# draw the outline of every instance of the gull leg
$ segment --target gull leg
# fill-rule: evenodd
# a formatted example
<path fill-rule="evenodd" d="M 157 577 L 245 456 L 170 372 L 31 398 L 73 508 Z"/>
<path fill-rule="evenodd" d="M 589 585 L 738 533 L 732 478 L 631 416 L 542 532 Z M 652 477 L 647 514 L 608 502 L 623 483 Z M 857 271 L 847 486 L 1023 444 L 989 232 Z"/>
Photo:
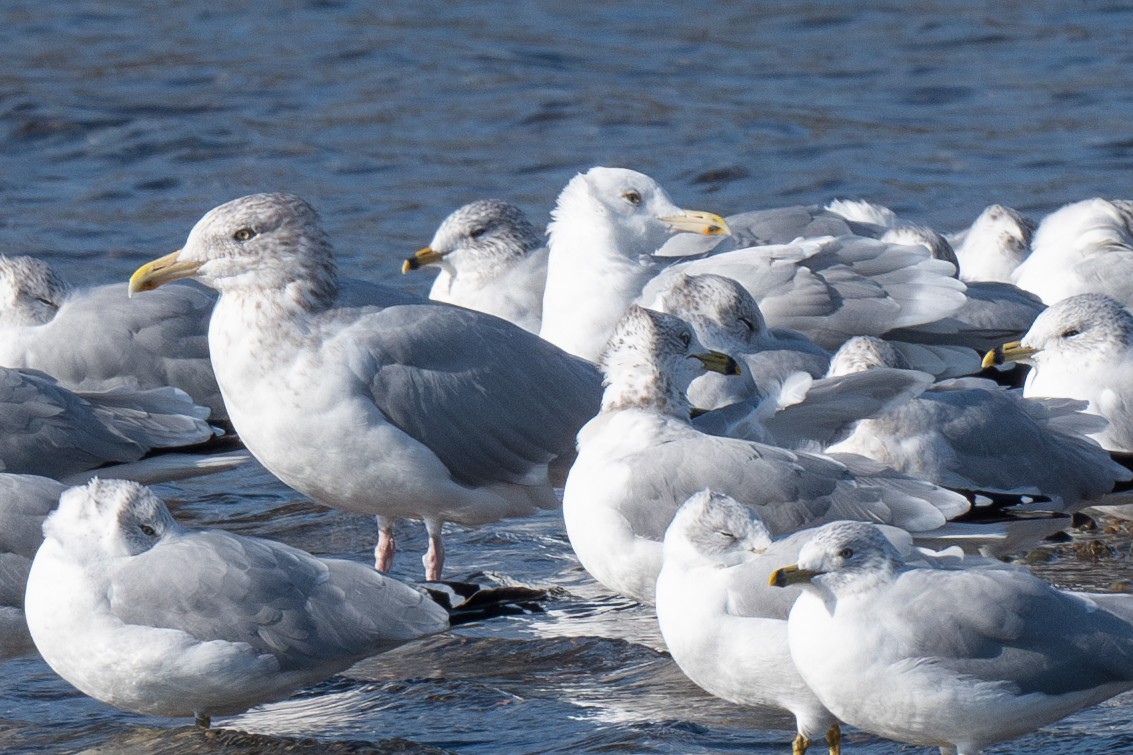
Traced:
<path fill-rule="evenodd" d="M 441 538 L 442 522 L 434 519 L 425 519 L 425 524 L 429 539 L 428 551 L 422 559 L 426 574 L 426 581 L 439 581 L 442 572 L 445 556 L 444 546 Z"/>
<path fill-rule="evenodd" d="M 396 544 L 393 532 L 393 519 L 383 516 L 376 516 L 379 529 L 379 535 L 378 542 L 375 548 L 375 567 L 378 572 L 388 573 L 392 566 L 396 549 Z"/>
<path fill-rule="evenodd" d="M 805 755 L 810 743 L 808 738 L 801 733 L 798 733 L 792 744 L 792 755 Z"/>
<path fill-rule="evenodd" d="M 836 721 L 831 726 L 826 734 L 825 738 L 828 746 L 829 755 L 841 755 L 841 733 L 839 725 Z"/>

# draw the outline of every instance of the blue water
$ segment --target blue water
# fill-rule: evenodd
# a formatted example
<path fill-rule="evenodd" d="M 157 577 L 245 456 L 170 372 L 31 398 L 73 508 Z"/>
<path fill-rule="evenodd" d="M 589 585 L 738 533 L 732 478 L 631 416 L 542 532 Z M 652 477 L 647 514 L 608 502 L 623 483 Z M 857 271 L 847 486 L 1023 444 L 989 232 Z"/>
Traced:
<path fill-rule="evenodd" d="M 211 206 L 252 191 L 296 191 L 320 209 L 347 274 L 426 291 L 428 276 L 399 276 L 400 259 L 429 241 L 437 222 L 458 205 L 487 195 L 510 199 L 544 224 L 558 191 L 573 174 L 597 164 L 629 166 L 660 179 L 678 204 L 726 213 L 840 197 L 867 198 L 946 232 L 963 228 L 991 201 L 1039 216 L 1066 202 L 1092 196 L 1129 197 L 1133 162 L 1133 5 L 995 2 L 856 4 L 836 2 L 603 3 L 293 2 L 164 3 L 8 1 L 0 6 L 0 253 L 43 255 L 77 283 L 123 280 L 137 265 L 179 247 L 193 223 Z M 34 657 L 7 662 L 0 669 L 0 750 L 132 752 L 362 752 L 389 746 L 411 752 L 786 752 L 785 718 L 720 704 L 686 683 L 662 652 L 649 611 L 606 598 L 574 563 L 557 514 L 450 534 L 449 560 L 455 577 L 481 572 L 564 589 L 547 614 L 467 629 L 374 659 L 297 699 L 216 724 L 223 728 L 205 735 L 174 721 L 124 714 L 76 693 Z M 320 553 L 367 560 L 375 536 L 370 520 L 315 507 L 256 469 L 162 488 L 180 518 L 285 540 Z M 1133 752 L 1132 697 L 1125 695 L 993 753 Z M 1068 585 L 1107 584 L 1128 571 L 1128 535 L 1110 534 L 1115 556 L 1082 565 L 1069 550 L 1044 567 L 1047 576 Z M 400 573 L 416 577 L 423 535 L 407 527 Z M 846 752 L 919 752 L 851 733 Z"/>

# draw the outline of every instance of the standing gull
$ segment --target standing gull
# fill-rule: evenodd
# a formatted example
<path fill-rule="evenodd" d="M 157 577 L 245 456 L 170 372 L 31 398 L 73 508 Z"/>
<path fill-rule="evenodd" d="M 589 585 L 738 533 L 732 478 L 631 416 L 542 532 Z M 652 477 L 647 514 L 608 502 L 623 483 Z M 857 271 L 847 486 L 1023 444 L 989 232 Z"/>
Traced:
<path fill-rule="evenodd" d="M 439 226 L 430 244 L 404 261 L 402 273 L 426 267 L 438 267 L 440 271 L 431 288 L 428 298 L 496 315 L 534 333 L 540 330 L 543 293 L 546 277 L 548 251 L 542 234 L 535 229 L 520 209 L 502 200 L 488 199 L 469 203 L 450 214 Z"/>
<path fill-rule="evenodd" d="M 221 292 L 209 328 L 210 349 L 217 378 L 234 426 L 253 455 L 283 482 L 325 505 L 378 516 L 380 531 L 375 563 L 381 572 L 390 569 L 395 548 L 392 529 L 394 518 L 423 518 L 430 537 L 424 561 L 428 579 L 439 578 L 444 559 L 440 528 L 445 521 L 474 525 L 557 506 L 547 467 L 557 456 L 571 450 L 576 431 L 596 411 L 600 388 L 594 366 L 572 357 L 514 325 L 482 313 L 437 303 L 368 307 L 339 306 L 333 253 L 313 208 L 294 194 L 258 194 L 231 201 L 208 212 L 192 229 L 183 249 L 139 268 L 130 281 L 133 293 L 192 276 Z"/>
<path fill-rule="evenodd" d="M 215 296 L 196 285 L 170 286 L 151 300 L 130 302 L 125 283 L 72 288 L 46 263 L 33 257 L 0 257 L 0 366 L 35 369 L 48 373 L 65 386 L 76 390 L 99 391 L 122 388 L 134 390 L 172 386 L 187 392 L 196 403 L 209 407 L 211 419 L 225 419 L 226 415 L 209 359 L 207 340 L 208 321 Z"/>
<path fill-rule="evenodd" d="M 1089 597 L 1059 591 L 1022 569 L 931 569 L 911 567 L 872 524 L 842 521 L 821 529 L 800 552 L 796 564 L 778 570 L 771 575 L 772 585 L 800 585 L 805 589 L 791 610 L 788 626 L 790 654 L 802 676 L 824 705 L 842 721 L 880 736 L 922 746 L 937 746 L 950 755 L 977 755 L 989 744 L 1017 737 L 1133 687 L 1133 625 Z"/>
<path fill-rule="evenodd" d="M 706 490 L 691 495 L 678 511 L 664 536 L 662 567 L 656 581 L 656 612 L 662 635 L 675 662 L 690 679 L 711 694 L 740 705 L 783 708 L 795 715 L 797 730 L 792 752 L 796 755 L 806 752 L 810 741 L 824 735 L 833 754 L 840 752 L 840 733 L 836 720 L 807 686 L 791 660 L 787 644 L 787 614 L 796 595 L 774 590 L 766 584 L 771 566 L 760 576 L 760 563 L 778 564 L 797 555 L 798 545 L 791 545 L 798 535 L 776 544 L 761 521 L 753 519 L 750 511 L 730 497 Z"/>
<path fill-rule="evenodd" d="M 287 545 L 215 530 L 190 530 L 175 522 L 163 502 L 144 486 L 117 480 L 98 480 L 65 492 L 44 525 L 44 539 L 31 566 L 25 604 L 28 626 L 40 654 L 59 675 L 88 695 L 121 708 L 150 715 L 194 716 L 199 725 L 208 726 L 211 716 L 238 713 L 260 703 L 277 700 L 351 666 L 356 661 L 448 627 L 447 611 L 420 591 L 355 562 L 319 558 Z"/>

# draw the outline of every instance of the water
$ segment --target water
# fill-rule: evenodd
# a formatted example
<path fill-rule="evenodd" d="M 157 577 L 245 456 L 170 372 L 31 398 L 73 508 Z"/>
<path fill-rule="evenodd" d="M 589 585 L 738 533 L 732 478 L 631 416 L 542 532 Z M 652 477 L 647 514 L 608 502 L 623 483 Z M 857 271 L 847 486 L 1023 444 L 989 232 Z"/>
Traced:
<path fill-rule="evenodd" d="M 493 195 L 515 201 L 543 224 L 558 191 L 574 173 L 597 164 L 630 166 L 657 177 L 679 204 L 723 213 L 845 196 L 870 199 L 945 231 L 961 229 L 993 200 L 1039 216 L 1066 202 L 1091 196 L 1130 197 L 1133 52 L 1127 44 L 1133 5 L 1038 2 L 874 3 L 867 8 L 832 2 L 606 4 L 323 1 L 136 4 L 89 0 L 62 4 L 9 0 L 0 10 L 0 252 L 41 254 L 78 282 L 122 280 L 139 264 L 178 247 L 196 218 L 214 205 L 252 191 L 289 190 L 319 207 L 347 274 L 426 291 L 427 276 L 399 276 L 400 259 L 427 242 L 444 214 L 472 199 Z M 378 657 L 294 699 L 216 723 L 221 728 L 202 734 L 183 722 L 125 714 L 80 695 L 33 657 L 0 665 L 0 749 L 9 752 L 638 752 L 786 752 L 788 720 L 719 703 L 685 681 L 663 653 L 651 613 L 603 595 L 574 562 L 557 513 L 448 535 L 452 576 L 490 575 L 563 588 L 544 614 L 471 627 Z M 315 507 L 256 468 L 161 488 L 182 520 L 276 538 L 322 554 L 368 559 L 375 534 L 371 520 Z M 992 753 L 1133 752 L 1132 696 L 1124 695 Z M 1086 533 L 1035 568 L 1068 587 L 1104 587 L 1131 577 L 1128 532 Z M 424 540 L 420 528 L 405 528 L 399 574 L 416 577 Z M 851 732 L 848 753 L 922 752 Z"/>

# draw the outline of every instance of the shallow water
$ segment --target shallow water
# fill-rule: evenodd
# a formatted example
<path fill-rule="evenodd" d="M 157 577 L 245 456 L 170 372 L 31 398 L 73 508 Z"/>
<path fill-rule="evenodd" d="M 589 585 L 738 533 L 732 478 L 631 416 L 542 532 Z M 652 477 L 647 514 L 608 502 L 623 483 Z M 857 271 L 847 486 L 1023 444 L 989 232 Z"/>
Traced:
<path fill-rule="evenodd" d="M 558 191 L 573 174 L 598 163 L 633 167 L 657 177 L 679 204 L 724 213 L 845 196 L 871 199 L 947 232 L 962 228 L 993 200 L 1038 216 L 1066 202 L 1094 195 L 1130 197 L 1133 52 L 1127 44 L 1133 6 L 1029 2 L 875 3 L 863 9 L 836 2 L 721 2 L 693 12 L 687 3 L 616 4 L 503 3 L 229 2 L 218 8 L 176 1 L 151 8 L 111 0 L 49 3 L 14 0 L 0 7 L 0 252 L 44 255 L 76 282 L 123 280 L 138 264 L 178 247 L 197 218 L 213 205 L 252 191 L 289 190 L 319 207 L 347 274 L 426 291 L 427 276 L 399 276 L 400 259 L 425 244 L 446 213 L 474 197 L 497 196 L 515 201 L 543 224 Z M 664 656 L 650 611 L 603 595 L 574 562 L 557 513 L 449 535 L 450 573 L 561 587 L 545 613 L 468 627 L 373 659 L 294 699 L 218 722 L 204 734 L 180 721 L 125 714 L 78 694 L 34 657 L 0 665 L 0 751 L 161 752 L 786 752 L 789 723 L 780 715 L 741 710 L 696 691 Z M 372 520 L 317 508 L 255 468 L 161 488 L 181 519 L 274 538 L 323 554 L 368 560 L 375 535 Z M 1133 752 L 1132 696 L 1127 694 L 991 753 Z M 1083 534 L 1035 568 L 1067 587 L 1104 588 L 1133 576 L 1126 531 Z M 417 577 L 422 528 L 406 526 L 398 572 Z M 921 752 L 851 732 L 847 752 Z M 1081 540 L 1101 539 L 1109 549 L 1080 547 Z"/>

